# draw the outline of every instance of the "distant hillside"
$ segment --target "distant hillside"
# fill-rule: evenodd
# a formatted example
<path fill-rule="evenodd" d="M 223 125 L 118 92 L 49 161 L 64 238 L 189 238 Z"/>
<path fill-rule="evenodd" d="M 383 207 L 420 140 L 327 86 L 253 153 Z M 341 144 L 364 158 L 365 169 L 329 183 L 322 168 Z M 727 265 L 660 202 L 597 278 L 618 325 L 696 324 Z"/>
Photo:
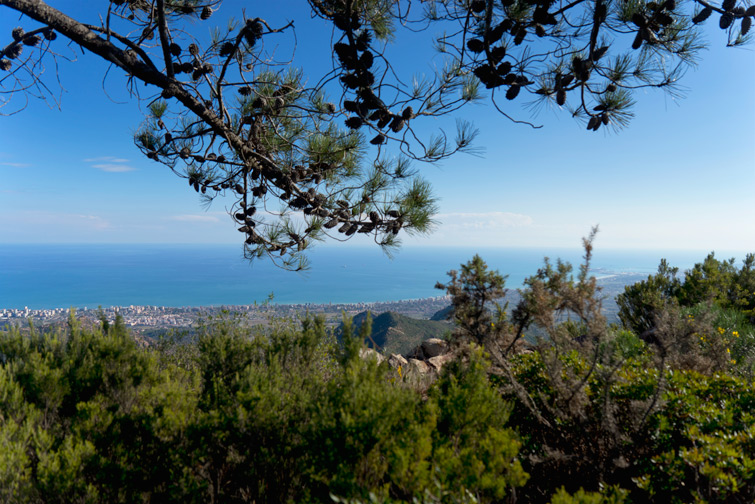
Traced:
<path fill-rule="evenodd" d="M 401 354 L 406 354 L 428 338 L 442 338 L 451 328 L 450 324 L 446 322 L 414 319 L 394 312 L 385 312 L 379 315 L 372 314 L 372 327 L 371 340 L 366 343 L 371 347 L 377 345 L 377 349 L 386 354 L 396 353 Z M 366 318 L 368 312 L 363 312 L 354 316 L 353 321 L 357 331 Z"/>
<path fill-rule="evenodd" d="M 431 321 L 449 321 L 449 315 L 452 310 L 452 305 L 449 304 L 448 306 L 434 313 L 430 318 Z"/>

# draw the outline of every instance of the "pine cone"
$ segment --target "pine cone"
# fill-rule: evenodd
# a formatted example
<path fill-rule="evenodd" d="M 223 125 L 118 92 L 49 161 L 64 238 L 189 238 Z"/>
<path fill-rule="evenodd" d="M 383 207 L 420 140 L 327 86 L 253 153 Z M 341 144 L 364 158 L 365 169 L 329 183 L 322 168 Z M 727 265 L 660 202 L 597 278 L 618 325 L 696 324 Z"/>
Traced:
<path fill-rule="evenodd" d="M 742 19 L 741 26 L 741 35 L 744 36 L 748 33 L 751 27 L 752 23 L 752 18 L 750 17 L 745 17 Z"/>
<path fill-rule="evenodd" d="M 349 70 L 353 70 L 357 67 L 355 64 L 357 60 L 356 54 L 354 50 L 350 45 L 343 43 L 339 42 L 339 43 L 334 44 L 333 48 L 342 66 Z"/>
<path fill-rule="evenodd" d="M 500 76 L 509 74 L 511 72 L 512 66 L 510 62 L 506 61 L 504 62 L 503 62 L 498 66 L 496 70 Z"/>
<path fill-rule="evenodd" d="M 485 41 L 490 45 L 491 45 L 499 41 L 503 35 L 505 33 L 506 29 L 503 23 L 501 23 L 496 26 L 490 29 L 485 36 Z"/>
<path fill-rule="evenodd" d="M 641 47 L 643 39 L 642 30 L 639 30 L 636 35 L 634 39 L 631 47 L 635 50 L 639 49 Z"/>
<path fill-rule="evenodd" d="M 719 27 L 723 30 L 728 29 L 729 27 L 732 23 L 734 18 L 732 14 L 729 12 L 725 12 L 721 17 L 719 21 Z"/>
<path fill-rule="evenodd" d="M 479 13 L 483 12 L 486 8 L 486 1 L 484 0 L 473 0 L 470 5 L 470 10 L 475 13 Z"/>
<path fill-rule="evenodd" d="M 334 25 L 341 31 L 349 31 L 351 27 L 350 21 L 347 17 L 342 14 L 338 13 L 333 18 Z"/>
<path fill-rule="evenodd" d="M 365 51 L 362 55 L 359 60 L 359 62 L 364 69 L 368 69 L 372 67 L 374 59 L 373 55 L 370 51 Z"/>
<path fill-rule="evenodd" d="M 28 36 L 23 39 L 23 44 L 31 47 L 35 46 L 41 42 L 42 38 L 36 35 L 32 35 L 34 36 Z"/>
<path fill-rule="evenodd" d="M 467 47 L 471 52 L 476 53 L 480 53 L 484 51 L 484 44 L 481 40 L 477 39 L 469 39 L 467 42 Z"/>
<path fill-rule="evenodd" d="M 502 46 L 497 46 L 499 47 L 494 47 L 490 50 L 490 54 L 488 60 L 492 64 L 490 65 L 495 65 L 499 62 L 505 57 L 506 53 L 506 49 Z"/>
<path fill-rule="evenodd" d="M 386 138 L 382 133 L 380 133 L 376 136 L 371 140 L 370 139 L 370 144 L 375 145 L 380 145 L 384 143 Z"/>
<path fill-rule="evenodd" d="M 516 98 L 520 91 L 520 86 L 516 84 L 510 86 L 506 93 L 506 97 L 508 100 L 512 100 Z"/>
<path fill-rule="evenodd" d="M 345 125 L 351 129 L 355 130 L 360 128 L 363 124 L 363 120 L 358 117 L 354 116 L 349 118 L 345 121 Z"/>
<path fill-rule="evenodd" d="M 391 124 L 391 130 L 395 133 L 399 133 L 402 129 L 403 128 L 405 123 L 403 119 L 402 118 L 397 116 L 393 120 Z"/>
<path fill-rule="evenodd" d="M 566 91 L 563 89 L 559 89 L 556 96 L 556 101 L 559 106 L 563 106 L 565 104 L 566 98 Z"/>
<path fill-rule="evenodd" d="M 359 51 L 363 51 L 367 50 L 371 41 L 371 34 L 369 30 L 363 30 L 358 36 L 356 41 L 355 48 Z"/>
<path fill-rule="evenodd" d="M 340 77 L 341 82 L 349 89 L 355 89 L 359 87 L 361 80 L 356 74 L 352 73 L 347 73 Z"/>
<path fill-rule="evenodd" d="M 709 18 L 713 11 L 714 10 L 710 7 L 706 7 L 702 10 L 695 16 L 692 19 L 693 24 L 698 24 L 702 22 L 703 22 Z"/>
<path fill-rule="evenodd" d="M 593 61 L 597 61 L 603 57 L 605 55 L 609 48 L 610 47 L 606 45 L 599 48 L 595 50 L 592 57 Z"/>
<path fill-rule="evenodd" d="M 518 46 L 519 45 L 523 42 L 525 37 L 527 33 L 525 28 L 523 27 L 522 26 L 516 34 L 514 40 L 514 44 Z"/>
<path fill-rule="evenodd" d="M 231 42 L 225 42 L 221 47 L 221 48 L 219 53 L 221 57 L 225 57 L 230 56 L 235 52 L 235 45 Z"/>
<path fill-rule="evenodd" d="M 386 127 L 391 121 L 393 117 L 389 114 L 387 113 L 378 121 L 377 126 L 378 129 L 382 129 Z"/>

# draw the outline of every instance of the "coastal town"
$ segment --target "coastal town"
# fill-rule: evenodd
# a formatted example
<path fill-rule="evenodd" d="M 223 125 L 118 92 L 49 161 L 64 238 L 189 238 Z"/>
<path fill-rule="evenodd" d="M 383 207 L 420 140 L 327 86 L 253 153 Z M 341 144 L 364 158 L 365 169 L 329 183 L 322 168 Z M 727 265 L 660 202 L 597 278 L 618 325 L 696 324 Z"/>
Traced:
<path fill-rule="evenodd" d="M 417 319 L 428 319 L 451 304 L 449 295 L 424 298 L 381 302 L 281 304 L 270 302 L 245 305 L 189 306 L 178 307 L 133 305 L 114 307 L 96 307 L 86 306 L 73 308 L 78 319 L 96 322 L 104 318 L 113 323 L 118 312 L 126 324 L 134 333 L 149 333 L 172 329 L 179 330 L 193 327 L 205 320 L 222 315 L 240 316 L 248 325 L 266 325 L 273 320 L 301 318 L 308 313 L 324 316 L 327 324 L 332 327 L 340 323 L 344 315 L 351 316 L 367 311 L 377 314 L 389 311 Z M 16 326 L 26 326 L 30 322 L 37 327 L 47 327 L 65 323 L 68 319 L 71 308 L 35 309 L 26 308 L 20 309 L 0 308 L 0 329 Z M 624 286 L 643 279 L 643 275 L 633 274 L 609 275 L 597 279 L 603 299 L 603 313 L 611 323 L 618 320 L 615 296 L 623 292 Z M 504 301 L 512 308 L 518 300 L 518 292 L 510 289 Z"/>
<path fill-rule="evenodd" d="M 415 318 L 428 318 L 449 305 L 451 301 L 447 295 L 430 298 L 382 302 L 335 304 L 277 304 L 269 303 L 246 305 L 229 305 L 193 307 L 141 306 L 134 305 L 115 307 L 80 307 L 74 309 L 77 317 L 85 320 L 98 321 L 103 317 L 112 322 L 119 313 L 126 325 L 133 330 L 154 329 L 178 329 L 191 327 L 201 320 L 224 314 L 232 314 L 241 316 L 251 324 L 265 324 L 274 319 L 303 317 L 307 313 L 323 315 L 329 324 L 337 324 L 344 314 L 351 316 L 364 311 L 379 313 L 390 311 Z M 21 327 L 31 322 L 38 327 L 45 327 L 63 323 L 68 319 L 71 308 L 39 309 L 30 309 L 26 307 L 22 309 L 0 309 L 0 328 L 16 325 Z"/>

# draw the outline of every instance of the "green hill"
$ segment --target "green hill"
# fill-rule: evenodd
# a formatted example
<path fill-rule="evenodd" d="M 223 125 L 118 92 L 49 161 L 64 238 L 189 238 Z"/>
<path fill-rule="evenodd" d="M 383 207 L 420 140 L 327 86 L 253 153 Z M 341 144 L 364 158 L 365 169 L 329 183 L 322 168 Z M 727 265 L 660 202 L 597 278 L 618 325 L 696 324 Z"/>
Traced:
<path fill-rule="evenodd" d="M 371 339 L 366 342 L 370 347 L 374 347 L 386 354 L 396 353 L 401 354 L 406 354 L 428 338 L 443 338 L 446 333 L 450 331 L 451 327 L 447 322 L 414 319 L 394 312 L 385 312 L 377 316 L 373 313 Z M 358 313 L 353 319 L 356 331 L 366 319 L 367 312 Z"/>
<path fill-rule="evenodd" d="M 438 311 L 430 317 L 430 321 L 445 321 L 449 320 L 449 315 L 451 312 L 453 307 L 449 304 L 448 306 Z"/>

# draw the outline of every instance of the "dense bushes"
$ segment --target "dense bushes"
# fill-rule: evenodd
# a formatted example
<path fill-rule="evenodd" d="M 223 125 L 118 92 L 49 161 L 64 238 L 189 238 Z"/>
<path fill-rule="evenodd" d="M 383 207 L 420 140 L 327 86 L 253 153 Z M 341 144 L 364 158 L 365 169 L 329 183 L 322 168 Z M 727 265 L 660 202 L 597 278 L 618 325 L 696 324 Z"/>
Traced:
<path fill-rule="evenodd" d="M 623 302 L 625 327 L 609 326 L 601 312 L 601 292 L 594 279 L 588 275 L 592 252 L 592 236 L 585 240 L 585 260 L 575 276 L 569 263 L 547 262 L 527 283 L 509 317 L 488 300 L 490 291 L 501 287 L 490 282 L 485 266 L 477 258 L 467 265 L 463 301 L 473 307 L 488 303 L 498 317 L 485 328 L 484 344 L 493 364 L 489 371 L 501 394 L 514 407 L 507 424 L 520 435 L 521 446 L 519 458 L 530 479 L 516 494 L 526 503 L 565 499 L 569 492 L 577 502 L 612 502 L 624 499 L 633 502 L 752 502 L 755 498 L 755 445 L 752 428 L 755 410 L 752 358 L 755 351 L 755 332 L 746 300 L 753 255 L 749 255 L 740 271 L 731 262 L 715 262 L 712 255 L 686 275 L 693 285 L 676 279 L 676 272 L 663 261 L 658 275 L 627 289 Z M 454 337 L 461 342 L 469 339 L 469 332 L 462 324 Z M 447 292 L 456 288 L 456 278 L 453 274 Z M 691 294 L 696 293 L 695 304 L 686 304 Z M 516 348 L 526 338 L 531 344 Z"/>
<path fill-rule="evenodd" d="M 564 414 L 563 394 L 549 377 L 546 364 L 538 352 L 513 358 L 515 378 L 527 391 L 544 418 L 539 420 L 511 393 L 511 399 L 517 404 L 508 424 L 522 433 L 523 445 L 520 455 L 531 478 L 540 482 L 520 490 L 529 501 L 543 501 L 561 486 L 574 493 L 581 488 L 593 490 L 612 485 L 627 489 L 632 502 L 752 502 L 755 496 L 755 390 L 752 383 L 724 374 L 705 376 L 695 372 L 666 370 L 662 375 L 642 360 L 628 359 L 613 378 L 607 391 L 599 372 L 590 374 L 585 385 L 586 402 L 572 405 L 571 414 Z M 586 377 L 590 366 L 579 355 L 562 355 L 564 373 Z M 660 386 L 663 390 L 661 397 L 654 397 Z"/>
<path fill-rule="evenodd" d="M 679 323 L 680 318 L 692 329 L 687 332 L 696 339 L 694 345 L 703 360 L 697 364 L 710 370 L 724 370 L 733 365 L 738 373 L 747 373 L 750 377 L 755 376 L 755 254 L 748 254 L 743 261 L 741 268 L 737 269 L 733 259 L 721 262 L 711 253 L 701 262 L 685 273 L 683 279 L 678 278 L 678 269 L 669 267 L 664 259 L 661 263 L 657 273 L 646 280 L 626 287 L 624 292 L 617 297 L 620 318 L 624 326 L 633 331 L 644 339 L 662 344 L 662 332 L 669 322 Z"/>
<path fill-rule="evenodd" d="M 424 502 L 493 502 L 527 481 L 517 457 L 519 445 L 514 432 L 505 426 L 507 407 L 488 381 L 483 352 L 471 349 L 464 361 L 451 366 L 425 397 L 396 378 L 396 371 L 359 357 L 357 338 L 349 339 L 344 348 L 338 348 L 320 319 L 307 319 L 300 327 L 280 322 L 271 333 L 252 333 L 229 320 L 212 321 L 193 342 L 142 349 L 127 335 L 113 328 L 81 328 L 73 316 L 68 333 L 22 334 L 17 328 L 0 336 L 0 486 L 2 502 L 331 502 L 331 494 L 343 499 L 418 500 Z"/>
<path fill-rule="evenodd" d="M 458 329 L 451 346 L 457 356 L 430 387 L 372 359 L 360 357 L 361 343 L 371 327 L 368 320 L 354 338 L 346 320 L 340 345 L 320 319 L 308 317 L 301 321 L 273 320 L 267 331 L 247 328 L 231 315 L 204 322 L 194 335 L 140 347 L 120 322 L 83 328 L 72 313 L 67 331 L 10 330 L 0 336 L 0 502 L 349 502 L 484 503 L 491 502 L 615 503 L 628 502 L 752 502 L 755 498 L 755 391 L 751 365 L 755 339 L 748 300 L 749 262 L 740 270 L 708 259 L 682 282 L 663 263 L 658 275 L 628 289 L 623 302 L 626 327 L 609 326 L 601 314 L 600 289 L 588 274 L 592 241 L 587 239 L 585 262 L 575 277 L 569 264 L 548 262 L 529 280 L 510 316 L 500 307 L 490 316 L 486 310 L 503 290 L 503 280 L 477 257 L 445 286 L 452 292 Z M 708 293 L 690 305 L 683 292 Z"/>

